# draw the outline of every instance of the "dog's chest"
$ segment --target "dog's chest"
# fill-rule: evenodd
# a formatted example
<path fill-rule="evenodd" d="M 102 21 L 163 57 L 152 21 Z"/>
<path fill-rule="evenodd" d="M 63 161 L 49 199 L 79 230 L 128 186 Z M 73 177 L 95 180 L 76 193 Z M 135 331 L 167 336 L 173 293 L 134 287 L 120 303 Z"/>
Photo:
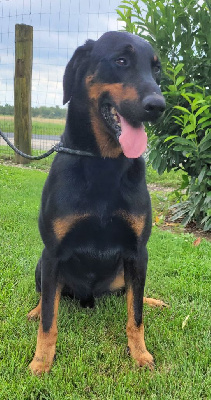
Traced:
<path fill-rule="evenodd" d="M 140 236 L 145 223 L 146 213 L 141 194 L 141 186 L 135 176 L 131 177 L 131 172 L 115 170 L 111 164 L 107 165 L 94 165 L 90 168 L 72 171 L 71 181 L 67 186 L 67 181 L 60 185 L 60 189 L 57 195 L 56 208 L 58 216 L 53 218 L 53 229 L 58 240 L 62 240 L 68 233 L 80 230 L 84 241 L 86 236 L 98 242 L 98 236 L 103 237 L 106 243 L 113 236 L 122 237 L 124 231 L 128 235 L 128 230 L 132 230 L 136 236 Z"/>
<path fill-rule="evenodd" d="M 50 175 L 43 194 L 43 207 L 40 216 L 40 229 L 43 240 L 46 245 L 50 242 L 54 249 L 59 248 L 62 255 L 67 258 L 74 252 L 93 254 L 96 259 L 99 254 L 115 254 L 134 250 L 137 246 L 137 242 L 148 223 L 150 211 L 150 203 L 148 194 L 142 174 L 141 162 L 127 162 L 126 166 L 117 160 L 105 161 L 95 161 L 79 162 L 60 172 L 54 167 L 55 174 Z M 49 241 L 49 231 L 53 234 L 54 240 Z"/>

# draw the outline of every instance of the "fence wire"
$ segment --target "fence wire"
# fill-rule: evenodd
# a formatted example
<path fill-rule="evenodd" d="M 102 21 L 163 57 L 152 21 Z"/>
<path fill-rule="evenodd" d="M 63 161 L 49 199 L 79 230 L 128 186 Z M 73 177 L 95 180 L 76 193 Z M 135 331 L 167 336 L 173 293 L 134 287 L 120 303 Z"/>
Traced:
<path fill-rule="evenodd" d="M 7 133 L 13 142 L 14 125 L 13 116 L 9 114 L 14 103 L 15 42 L 15 24 L 23 23 L 33 26 L 33 61 L 32 84 L 32 108 L 47 107 L 52 107 L 52 115 L 47 119 L 39 116 L 32 119 L 32 148 L 36 151 L 44 151 L 57 142 L 64 128 L 65 118 L 57 117 L 58 106 L 63 108 L 62 103 L 62 80 L 65 67 L 77 47 L 85 42 L 88 38 L 96 40 L 106 31 L 122 29 L 122 25 L 117 19 L 116 7 L 120 4 L 120 0 L 15 0 L 2 0 L 0 4 L 0 129 Z M 13 153 L 0 138 L 0 157 L 13 158 Z"/>

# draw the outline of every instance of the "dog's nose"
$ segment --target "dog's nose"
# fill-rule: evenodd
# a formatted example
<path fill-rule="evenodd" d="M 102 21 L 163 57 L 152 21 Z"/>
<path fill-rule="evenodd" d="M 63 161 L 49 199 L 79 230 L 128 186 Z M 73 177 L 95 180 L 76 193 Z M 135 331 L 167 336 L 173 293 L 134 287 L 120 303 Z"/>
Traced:
<path fill-rule="evenodd" d="M 155 119 L 161 116 L 164 111 L 166 106 L 164 98 L 162 95 L 155 94 L 153 95 L 149 95 L 144 98 L 142 104 L 143 104 L 143 108 L 145 111 L 147 119 Z"/>

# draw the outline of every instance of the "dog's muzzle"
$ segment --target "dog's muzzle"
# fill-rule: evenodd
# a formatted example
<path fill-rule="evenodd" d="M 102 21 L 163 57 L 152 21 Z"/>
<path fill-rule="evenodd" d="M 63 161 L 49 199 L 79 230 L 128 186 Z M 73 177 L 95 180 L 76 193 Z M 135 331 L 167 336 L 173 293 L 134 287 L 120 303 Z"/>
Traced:
<path fill-rule="evenodd" d="M 145 115 L 144 121 L 153 121 L 159 118 L 163 113 L 165 111 L 166 105 L 164 97 L 161 95 L 156 94 L 152 94 L 145 97 L 142 101 L 142 105 Z"/>

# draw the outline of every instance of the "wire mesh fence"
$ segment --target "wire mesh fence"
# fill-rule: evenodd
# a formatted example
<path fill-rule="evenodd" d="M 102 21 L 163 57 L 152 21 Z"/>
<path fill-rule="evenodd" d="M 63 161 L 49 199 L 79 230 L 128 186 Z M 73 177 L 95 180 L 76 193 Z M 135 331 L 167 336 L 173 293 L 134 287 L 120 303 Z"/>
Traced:
<path fill-rule="evenodd" d="M 122 28 L 116 10 L 121 0 L 15 0 L 2 0 L 0 4 L 0 129 L 7 133 L 12 142 L 14 137 L 14 83 L 15 61 L 15 25 L 23 23 L 33 26 L 33 59 L 32 82 L 32 146 L 33 152 L 45 151 L 58 141 L 64 129 L 66 108 L 62 106 L 62 80 L 65 67 L 77 46 L 82 45 L 88 38 L 96 40 L 105 32 L 111 30 L 118 30 Z M 13 152 L 4 142 L 0 137 L 0 159 L 13 158 Z"/>

